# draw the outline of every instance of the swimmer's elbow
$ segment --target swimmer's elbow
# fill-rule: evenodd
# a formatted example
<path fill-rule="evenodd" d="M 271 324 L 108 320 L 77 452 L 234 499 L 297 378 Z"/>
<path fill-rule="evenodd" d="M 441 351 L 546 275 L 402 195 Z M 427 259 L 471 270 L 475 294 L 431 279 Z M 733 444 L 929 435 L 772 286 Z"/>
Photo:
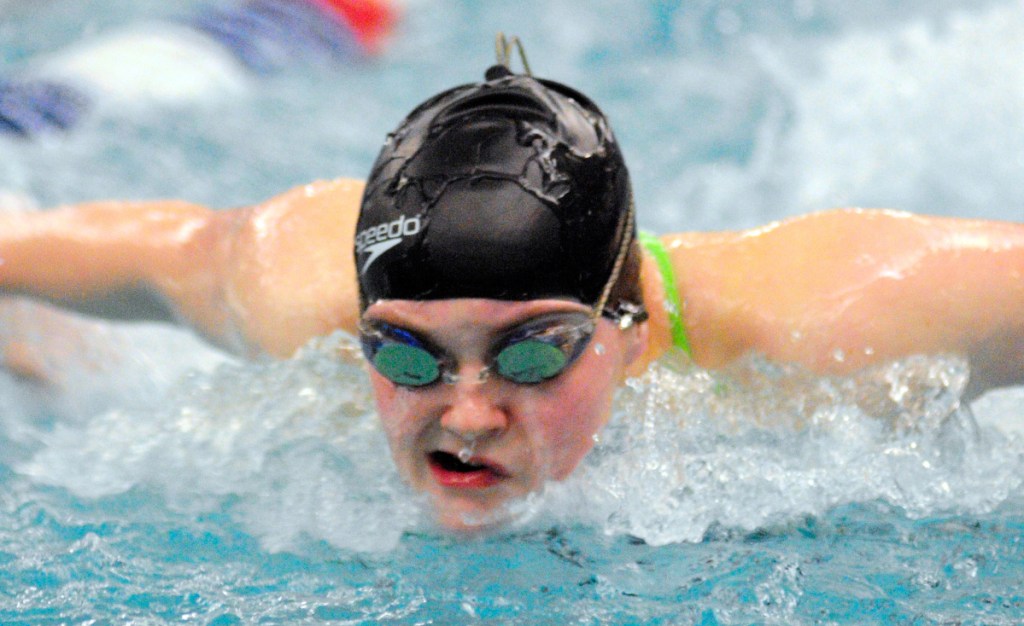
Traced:
<path fill-rule="evenodd" d="M 248 211 L 244 209 L 207 212 L 169 247 L 167 257 L 151 266 L 145 283 L 152 288 L 148 290 L 149 302 L 142 297 L 132 303 L 140 307 L 138 312 L 149 311 L 162 314 L 153 316 L 154 320 L 178 323 L 190 327 L 209 343 L 239 356 L 251 356 L 254 351 L 240 331 L 242 324 L 229 296 L 229 278 L 232 273 L 231 265 L 240 262 L 235 253 L 239 221 L 246 219 Z"/>

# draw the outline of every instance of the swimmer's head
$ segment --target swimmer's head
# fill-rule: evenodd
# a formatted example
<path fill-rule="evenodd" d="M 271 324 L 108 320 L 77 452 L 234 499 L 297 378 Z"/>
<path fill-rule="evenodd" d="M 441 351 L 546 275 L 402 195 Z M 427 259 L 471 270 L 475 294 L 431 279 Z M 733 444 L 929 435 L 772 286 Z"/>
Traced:
<path fill-rule="evenodd" d="M 369 176 L 356 231 L 355 252 L 362 310 L 383 299 L 425 300 L 481 298 L 515 301 L 556 298 L 576 300 L 616 319 L 625 313 L 642 320 L 638 251 L 629 178 L 623 158 L 606 118 L 589 98 L 562 84 L 517 74 L 500 65 L 488 70 L 485 82 L 460 86 L 437 95 L 417 107 L 389 136 Z"/>

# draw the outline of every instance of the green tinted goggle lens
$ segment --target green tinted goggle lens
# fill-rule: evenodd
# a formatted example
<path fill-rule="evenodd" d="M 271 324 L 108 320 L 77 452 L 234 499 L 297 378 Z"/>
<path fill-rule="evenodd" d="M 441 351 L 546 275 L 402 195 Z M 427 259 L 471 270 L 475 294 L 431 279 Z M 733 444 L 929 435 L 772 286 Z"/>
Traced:
<path fill-rule="evenodd" d="M 386 343 L 380 347 L 372 357 L 372 362 L 375 368 L 388 379 L 398 384 L 410 386 L 422 386 L 434 382 L 440 375 L 440 368 L 437 359 L 425 349 L 402 343 Z"/>
<path fill-rule="evenodd" d="M 495 358 L 498 374 L 517 383 L 537 383 L 558 375 L 568 364 L 568 357 L 562 350 L 552 344 L 537 340 L 524 340 L 510 345 L 499 352 Z"/>

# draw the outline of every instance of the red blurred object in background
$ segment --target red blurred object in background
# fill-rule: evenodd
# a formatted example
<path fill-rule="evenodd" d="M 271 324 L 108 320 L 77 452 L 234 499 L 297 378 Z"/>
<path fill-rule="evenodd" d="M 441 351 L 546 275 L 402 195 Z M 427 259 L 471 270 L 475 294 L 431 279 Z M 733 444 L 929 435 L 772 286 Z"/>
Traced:
<path fill-rule="evenodd" d="M 390 33 L 397 18 L 397 13 L 391 5 L 383 0 L 313 0 L 317 4 L 339 16 L 355 35 L 360 45 L 369 53 L 375 53 L 379 51 L 384 38 Z"/>

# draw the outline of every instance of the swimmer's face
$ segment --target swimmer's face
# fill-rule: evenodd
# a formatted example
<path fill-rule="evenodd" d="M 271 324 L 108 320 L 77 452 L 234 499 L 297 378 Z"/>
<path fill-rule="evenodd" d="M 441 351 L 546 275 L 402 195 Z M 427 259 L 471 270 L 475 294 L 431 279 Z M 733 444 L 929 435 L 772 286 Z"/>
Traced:
<path fill-rule="evenodd" d="M 483 299 L 455 299 L 421 302 L 398 300 L 377 302 L 366 311 L 364 320 L 385 323 L 411 332 L 456 363 L 459 380 L 451 384 L 440 381 L 421 387 L 399 386 L 371 367 L 371 377 L 379 412 L 397 468 L 412 487 L 431 496 L 440 524 L 453 529 L 470 529 L 501 518 L 501 505 L 540 488 L 547 479 L 561 480 L 568 476 L 592 447 L 595 435 L 609 419 L 614 391 L 624 377 L 626 367 L 642 353 L 647 330 L 635 327 L 624 331 L 606 319 L 598 320 L 593 334 L 580 356 L 557 376 L 535 384 L 517 384 L 495 374 L 479 381 L 479 372 L 488 365 L 496 345 L 512 330 L 527 322 L 554 314 L 588 312 L 584 305 L 562 300 L 511 302 Z M 458 455 L 472 443 L 472 454 L 462 452 L 468 463 L 461 462 Z"/>

